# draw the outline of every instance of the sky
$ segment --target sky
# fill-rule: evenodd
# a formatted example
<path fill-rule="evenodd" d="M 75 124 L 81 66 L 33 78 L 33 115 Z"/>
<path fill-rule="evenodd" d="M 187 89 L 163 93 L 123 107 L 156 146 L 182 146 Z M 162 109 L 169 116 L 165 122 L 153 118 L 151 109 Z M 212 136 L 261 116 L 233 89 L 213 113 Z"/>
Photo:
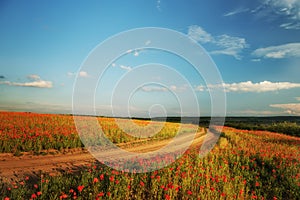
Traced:
<path fill-rule="evenodd" d="M 72 113 L 72 105 L 76 83 L 82 80 L 89 84 L 91 79 L 99 82 L 91 87 L 95 93 L 93 101 L 95 113 L 99 115 L 106 115 L 151 117 L 164 115 L 177 116 L 197 116 L 199 108 L 201 117 L 212 115 L 211 91 L 221 89 L 226 94 L 226 116 L 261 116 L 300 115 L 300 2 L 296 0 L 230 0 L 224 1 L 212 0 L 208 1 L 200 0 L 150 0 L 144 1 L 136 0 L 126 1 L 103 0 L 95 1 L 43 1 L 33 0 L 23 1 L 5 0 L 0 2 L 0 110 L 41 112 L 42 113 Z M 192 64 L 172 52 L 149 48 L 129 49 L 116 59 L 112 60 L 102 76 L 85 68 L 85 63 L 99 45 L 116 35 L 132 29 L 140 29 L 147 27 L 156 27 L 176 31 L 203 48 L 217 69 L 222 79 L 222 83 L 209 84 L 203 76 L 197 72 Z M 115 53 L 117 48 L 132 44 L 135 39 L 120 41 L 116 46 L 107 47 L 107 53 Z M 82 93 L 81 108 L 82 113 L 89 105 L 84 105 L 83 100 L 88 97 Z M 144 41 L 143 47 L 154 45 L 154 41 L 150 39 Z M 100 69 L 101 53 L 98 53 L 99 60 L 93 64 Z M 171 37 L 164 43 L 176 44 Z M 182 51 L 189 48 L 183 45 Z M 195 54 L 193 59 L 200 58 Z M 136 35 L 137 41 L 140 35 Z"/>

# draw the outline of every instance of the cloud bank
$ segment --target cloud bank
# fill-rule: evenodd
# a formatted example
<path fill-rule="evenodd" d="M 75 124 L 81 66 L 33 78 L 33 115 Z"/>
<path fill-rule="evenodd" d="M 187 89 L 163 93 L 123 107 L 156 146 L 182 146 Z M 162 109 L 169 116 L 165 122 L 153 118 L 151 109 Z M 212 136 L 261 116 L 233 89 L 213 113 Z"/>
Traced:
<path fill-rule="evenodd" d="M 194 87 L 194 90 L 200 92 L 218 89 L 224 89 L 226 93 L 227 92 L 255 92 L 253 93 L 269 92 L 282 90 L 286 90 L 296 88 L 300 88 L 300 83 L 282 82 L 276 82 L 264 81 L 256 83 L 254 83 L 251 81 L 244 81 L 246 82 L 232 83 L 227 83 L 211 85 L 199 85 Z M 157 86 L 145 86 L 141 88 L 142 91 L 147 92 L 165 92 L 169 90 L 174 91 L 182 92 L 186 90 L 187 86 L 186 85 L 180 86 L 179 86 L 172 85 L 167 87 Z M 296 97 L 297 100 L 300 100 L 300 97 Z"/>
<path fill-rule="evenodd" d="M 286 20 L 286 22 L 281 24 L 280 27 L 286 29 L 292 29 L 299 30 L 300 28 L 300 1 L 298 0 L 263 0 L 263 1 L 265 5 L 269 6 L 269 9 L 271 9 L 273 13 L 277 14 L 278 16 L 282 18 L 283 16 Z"/>
<path fill-rule="evenodd" d="M 300 88 L 300 83 L 282 82 L 276 82 L 264 81 L 256 83 L 254 83 L 251 81 L 245 81 L 247 82 L 231 83 L 226 83 L 214 85 L 209 85 L 206 87 L 202 85 L 196 86 L 195 90 L 198 91 L 203 91 L 213 89 L 220 89 L 225 88 L 223 89 L 227 92 L 254 92 L 258 93 L 263 92 L 267 92 L 283 90 L 296 88 Z"/>
<path fill-rule="evenodd" d="M 52 82 L 50 81 L 46 81 L 41 79 L 40 76 L 33 74 L 27 76 L 27 78 L 31 81 L 29 82 L 18 82 L 4 81 L 0 81 L 0 85 L 1 84 L 12 86 L 30 87 L 43 88 L 52 88 L 53 86 Z"/>
<path fill-rule="evenodd" d="M 271 104 L 270 107 L 283 109 L 285 113 L 293 115 L 300 115 L 300 103 L 291 103 L 287 104 Z"/>
<path fill-rule="evenodd" d="M 166 92 L 170 91 L 177 92 L 184 92 L 187 88 L 187 86 L 185 85 L 181 86 L 171 85 L 167 87 L 152 85 L 148 86 L 144 86 L 140 89 L 145 92 Z"/>
<path fill-rule="evenodd" d="M 254 8 L 246 8 L 240 7 L 233 10 L 224 14 L 223 16 L 225 17 L 234 16 L 238 14 L 244 13 L 248 13 L 254 15 L 259 20 L 263 19 L 267 19 L 272 21 L 276 21 L 275 20 L 279 22 L 279 27 L 282 28 L 289 30 L 290 29 L 296 30 L 300 30 L 300 1 L 298 0 L 260 0 L 259 5 Z"/>
<path fill-rule="evenodd" d="M 257 49 L 252 53 L 254 56 L 268 58 L 278 59 L 292 57 L 300 57 L 300 43 L 289 43 L 287 44 L 280 45 L 276 46 L 273 46 L 262 48 Z"/>

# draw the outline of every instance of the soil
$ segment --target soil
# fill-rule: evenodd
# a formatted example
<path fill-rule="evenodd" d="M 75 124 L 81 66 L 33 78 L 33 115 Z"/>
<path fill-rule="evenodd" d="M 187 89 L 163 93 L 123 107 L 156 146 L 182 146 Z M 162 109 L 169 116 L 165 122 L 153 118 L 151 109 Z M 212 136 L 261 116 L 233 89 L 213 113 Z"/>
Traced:
<path fill-rule="evenodd" d="M 20 156 L 15 156 L 11 153 L 4 153 L 0 154 L 0 179 L 4 182 L 14 181 L 24 179 L 25 176 L 38 177 L 45 173 L 52 175 L 56 175 L 61 173 L 75 171 L 89 164 L 96 162 L 96 160 L 86 149 L 82 148 L 73 149 L 65 150 L 61 152 L 55 151 L 51 151 L 44 155 L 34 155 L 31 153 L 24 153 Z M 157 150 L 163 147 L 172 141 L 172 139 L 165 139 L 167 140 L 151 141 L 144 141 L 141 143 L 127 143 L 119 145 L 124 150 L 132 152 L 143 153 Z M 204 137 L 203 132 L 198 132 L 192 144 L 199 144 L 203 141 Z M 182 137 L 178 146 L 178 148 L 186 143 L 191 141 L 191 137 Z M 114 154 L 114 152 L 110 152 L 110 156 Z"/>

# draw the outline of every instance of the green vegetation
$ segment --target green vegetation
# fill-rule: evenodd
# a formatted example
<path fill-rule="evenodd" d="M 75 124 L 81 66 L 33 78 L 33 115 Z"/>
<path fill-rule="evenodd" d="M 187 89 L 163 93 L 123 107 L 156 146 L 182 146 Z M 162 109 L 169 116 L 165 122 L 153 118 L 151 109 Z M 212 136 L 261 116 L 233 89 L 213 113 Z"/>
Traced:
<path fill-rule="evenodd" d="M 300 137 L 300 117 L 294 116 L 279 116 L 277 117 L 226 117 L 224 125 L 240 129 L 249 130 L 264 130 L 281 133 L 294 136 Z M 210 123 L 211 117 L 199 117 L 201 118 L 193 117 L 186 117 L 185 119 L 190 122 L 204 127 L 208 127 Z M 177 123 L 181 121 L 181 118 L 177 117 L 167 117 L 167 121 Z M 217 117 L 215 121 L 222 121 L 222 118 Z M 165 119 L 163 118 L 156 118 L 157 121 Z"/>
<path fill-rule="evenodd" d="M 9 183 L 3 183 L 0 192 L 2 199 L 108 199 L 210 199 L 214 200 L 237 199 L 274 199 L 300 199 L 300 163 L 299 159 L 300 139 L 295 137 L 268 132 L 239 130 L 231 128 L 225 128 L 218 143 L 208 155 L 202 158 L 199 157 L 199 146 L 193 146 L 178 160 L 171 165 L 159 170 L 147 173 L 128 173 L 114 170 L 100 163 L 93 163 L 76 172 L 70 172 L 57 176 L 41 175 L 37 180 L 32 177 L 25 177 L 21 181 Z M 135 165 L 138 163 L 144 167 L 149 164 L 161 161 L 161 157 L 151 163 L 144 163 L 139 160 L 131 164 Z"/>
<path fill-rule="evenodd" d="M 224 125 L 240 129 L 251 130 L 263 130 L 280 133 L 286 134 L 288 135 L 300 137 L 300 125 L 295 122 L 289 122 L 283 121 L 285 122 L 281 122 L 269 124 L 254 124 L 243 122 L 228 122 Z"/>

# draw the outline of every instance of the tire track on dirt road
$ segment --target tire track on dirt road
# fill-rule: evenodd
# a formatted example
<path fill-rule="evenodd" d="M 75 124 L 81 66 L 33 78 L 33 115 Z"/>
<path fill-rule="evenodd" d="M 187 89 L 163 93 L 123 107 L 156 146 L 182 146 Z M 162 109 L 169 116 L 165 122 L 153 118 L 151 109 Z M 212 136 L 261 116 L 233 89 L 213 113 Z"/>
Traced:
<path fill-rule="evenodd" d="M 41 173 L 47 173 L 51 175 L 56 175 L 68 171 L 77 171 L 81 168 L 89 164 L 96 162 L 96 160 L 87 150 L 79 148 L 81 149 L 71 149 L 63 153 L 59 153 L 55 155 L 30 155 L 29 153 L 25 153 L 22 156 L 16 157 L 9 153 L 4 153 L 0 154 L 0 178 L 3 182 L 17 180 L 24 178 L 24 176 L 30 176 L 37 177 L 41 175 Z M 172 142 L 173 138 L 169 139 L 144 143 L 140 144 L 137 143 L 132 145 L 126 144 L 121 145 L 121 149 L 122 148 L 127 151 L 139 153 L 144 153 L 154 151 L 159 149 L 163 147 Z M 203 141 L 204 137 L 204 132 L 201 131 L 196 134 L 195 138 L 190 138 L 190 135 L 186 136 L 180 138 L 180 141 L 174 150 L 182 148 L 182 146 L 186 145 L 190 143 L 192 139 L 194 145 L 199 144 Z M 110 152 L 108 156 L 120 156 L 116 154 L 118 152 Z"/>

